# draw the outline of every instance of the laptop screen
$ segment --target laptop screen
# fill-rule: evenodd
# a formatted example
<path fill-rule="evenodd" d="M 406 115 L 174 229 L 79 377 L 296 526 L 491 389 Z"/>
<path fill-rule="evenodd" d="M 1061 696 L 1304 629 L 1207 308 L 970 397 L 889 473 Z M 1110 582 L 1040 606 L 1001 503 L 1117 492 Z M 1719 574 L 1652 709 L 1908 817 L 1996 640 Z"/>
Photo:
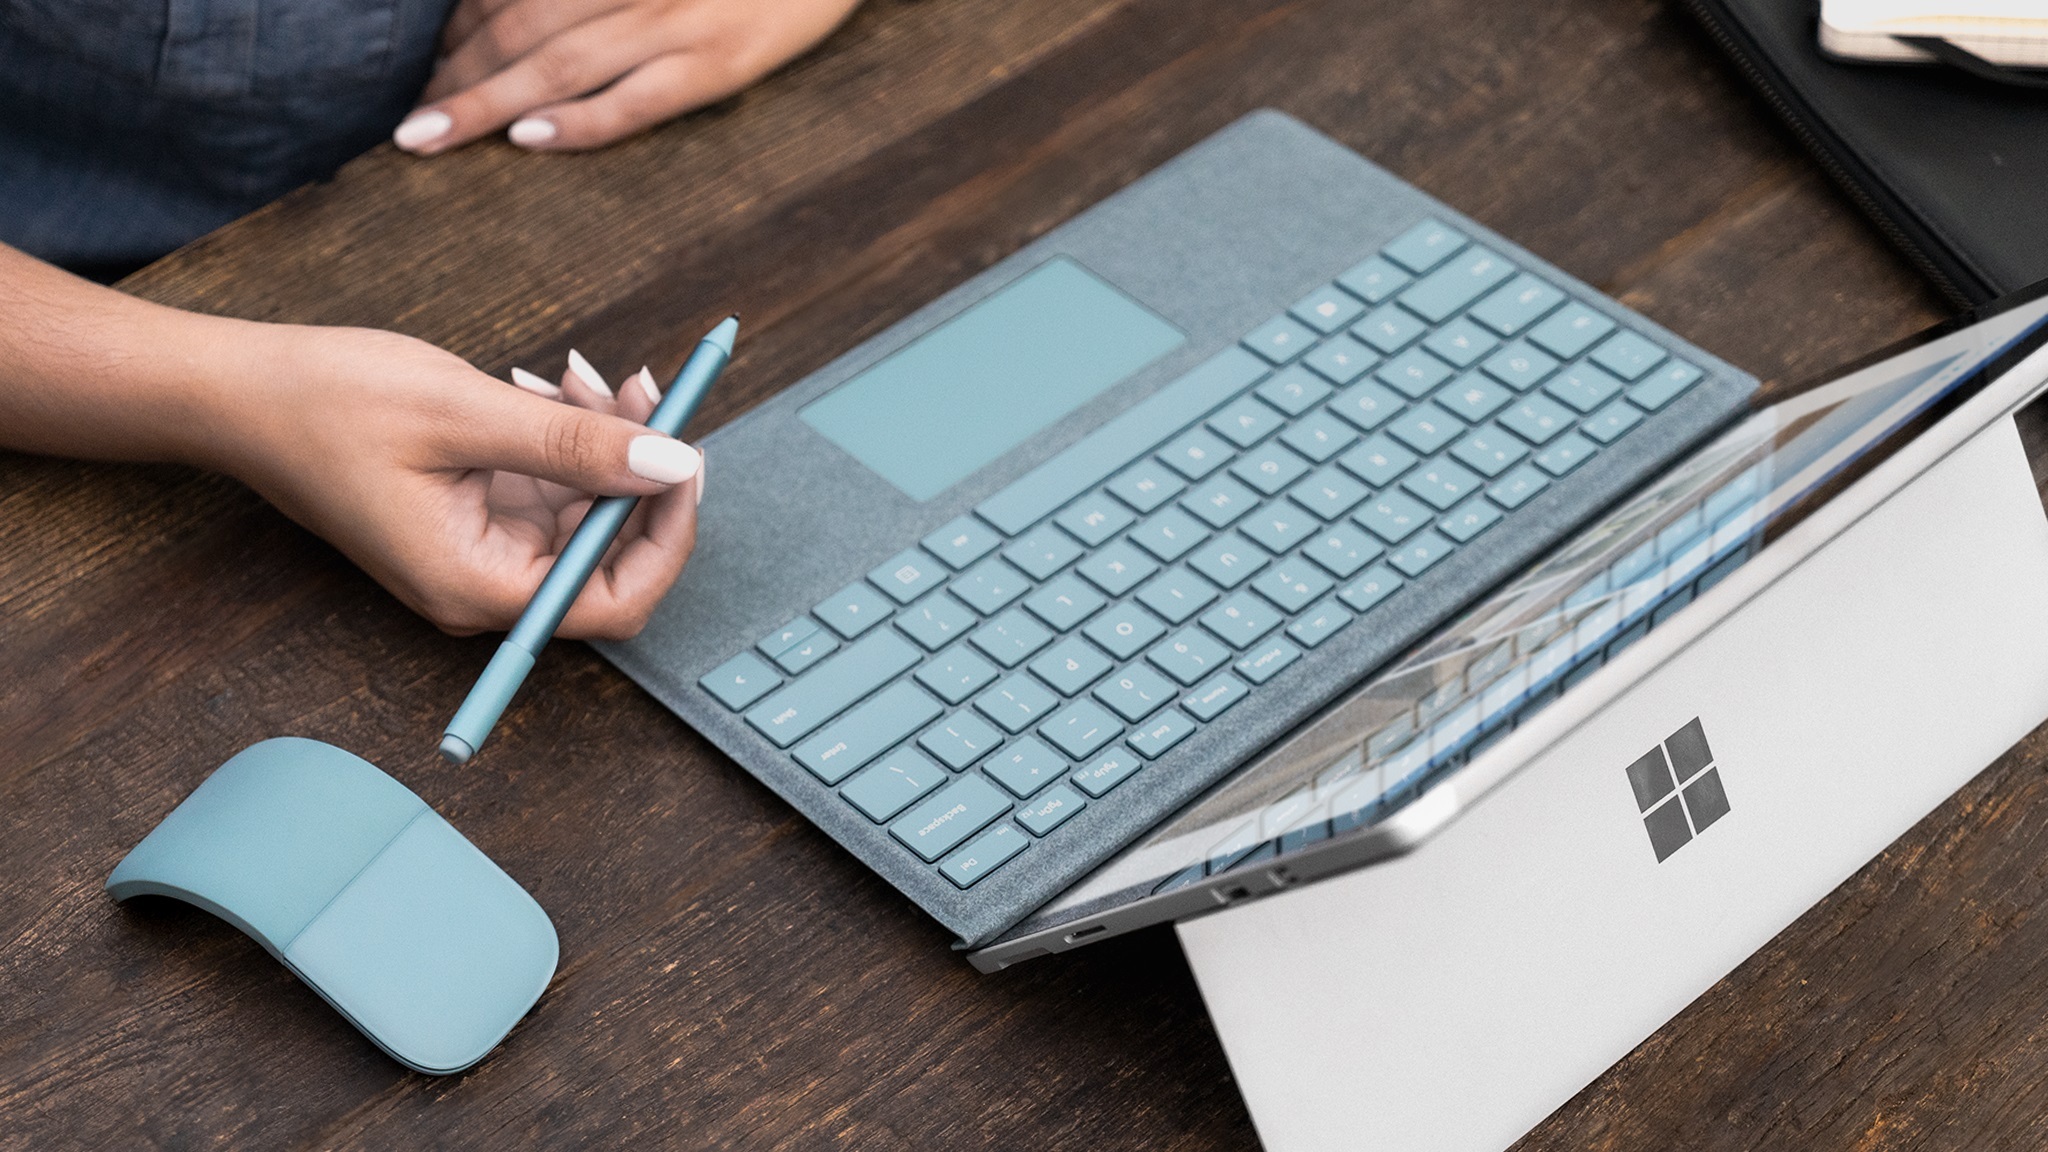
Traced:
<path fill-rule="evenodd" d="M 1019 931 L 1032 931 L 1369 829 L 1426 793 L 1623 650 L 1659 627 L 1818 507 L 2048 340 L 2048 289 L 1935 330 L 1877 360 L 1765 404 L 1408 653 L 1373 675 L 1277 749 L 1220 783 L 1028 920 Z"/>

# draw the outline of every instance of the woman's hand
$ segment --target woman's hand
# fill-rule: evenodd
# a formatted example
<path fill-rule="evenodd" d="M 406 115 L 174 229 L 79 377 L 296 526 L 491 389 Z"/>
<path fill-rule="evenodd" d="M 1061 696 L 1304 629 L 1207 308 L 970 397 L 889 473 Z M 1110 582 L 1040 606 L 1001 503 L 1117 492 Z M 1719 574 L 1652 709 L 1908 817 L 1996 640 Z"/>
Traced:
<path fill-rule="evenodd" d="M 623 639 L 638 633 L 692 551 L 703 470 L 697 450 L 642 427 L 659 396 L 645 368 L 611 387 L 576 353 L 557 386 L 520 371 L 518 387 L 483 375 L 452 354 L 412 338 L 372 330 L 241 325 L 267 381 L 256 387 L 218 389 L 213 402 L 226 429 L 210 463 L 241 478 L 298 522 L 332 542 L 401 600 L 447 631 L 459 634 L 510 628 L 580 520 L 593 494 L 646 496 L 562 623 L 560 636 Z"/>
<path fill-rule="evenodd" d="M 443 57 L 417 108 L 393 133 L 397 146 L 422 155 L 435 154 L 506 127 L 513 143 L 534 149 L 571 150 L 602 146 L 736 93 L 818 43 L 852 12 L 859 0 L 459 0 L 443 33 Z"/>

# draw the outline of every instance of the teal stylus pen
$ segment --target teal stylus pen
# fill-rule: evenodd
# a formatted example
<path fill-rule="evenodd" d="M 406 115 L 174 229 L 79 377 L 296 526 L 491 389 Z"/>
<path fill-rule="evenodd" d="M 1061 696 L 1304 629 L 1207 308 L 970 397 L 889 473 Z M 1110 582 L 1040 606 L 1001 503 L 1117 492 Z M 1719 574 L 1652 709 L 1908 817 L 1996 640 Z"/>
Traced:
<path fill-rule="evenodd" d="M 536 593 L 448 725 L 440 745 L 441 754 L 453 764 L 467 763 L 484 741 L 637 504 L 640 497 L 624 496 L 596 499 L 539 586 Z M 700 341 L 648 419 L 647 428 L 673 437 L 678 434 L 691 418 L 730 359 L 738 327 L 736 315 L 721 322 Z"/>

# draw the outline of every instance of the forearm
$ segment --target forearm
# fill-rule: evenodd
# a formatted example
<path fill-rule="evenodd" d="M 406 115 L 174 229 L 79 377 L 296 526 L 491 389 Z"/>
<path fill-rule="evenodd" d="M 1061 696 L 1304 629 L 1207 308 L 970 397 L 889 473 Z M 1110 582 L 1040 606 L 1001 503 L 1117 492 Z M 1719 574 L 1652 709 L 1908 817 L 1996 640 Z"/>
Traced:
<path fill-rule="evenodd" d="M 180 311 L 140 300 L 71 275 L 0 244 L 0 447 L 39 453 L 101 459 L 183 462 L 217 467 L 219 399 L 240 369 L 260 366 L 235 364 L 238 345 L 257 353 L 252 334 L 263 326 Z"/>

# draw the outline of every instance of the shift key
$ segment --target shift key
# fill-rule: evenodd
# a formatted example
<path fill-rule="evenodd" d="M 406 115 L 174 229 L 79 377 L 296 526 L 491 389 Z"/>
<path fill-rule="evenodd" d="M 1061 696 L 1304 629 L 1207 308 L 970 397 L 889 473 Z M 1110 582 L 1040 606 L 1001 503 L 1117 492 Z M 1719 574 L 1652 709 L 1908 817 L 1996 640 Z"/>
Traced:
<path fill-rule="evenodd" d="M 890 628 L 872 633 L 807 672 L 799 679 L 769 695 L 745 715 L 748 723 L 778 747 L 785 749 L 864 696 L 915 665 L 920 657 L 916 649 Z"/>
<path fill-rule="evenodd" d="M 891 834 L 927 862 L 933 862 L 1010 809 L 1008 798 L 977 774 L 968 774 L 916 805 L 890 825 Z"/>

